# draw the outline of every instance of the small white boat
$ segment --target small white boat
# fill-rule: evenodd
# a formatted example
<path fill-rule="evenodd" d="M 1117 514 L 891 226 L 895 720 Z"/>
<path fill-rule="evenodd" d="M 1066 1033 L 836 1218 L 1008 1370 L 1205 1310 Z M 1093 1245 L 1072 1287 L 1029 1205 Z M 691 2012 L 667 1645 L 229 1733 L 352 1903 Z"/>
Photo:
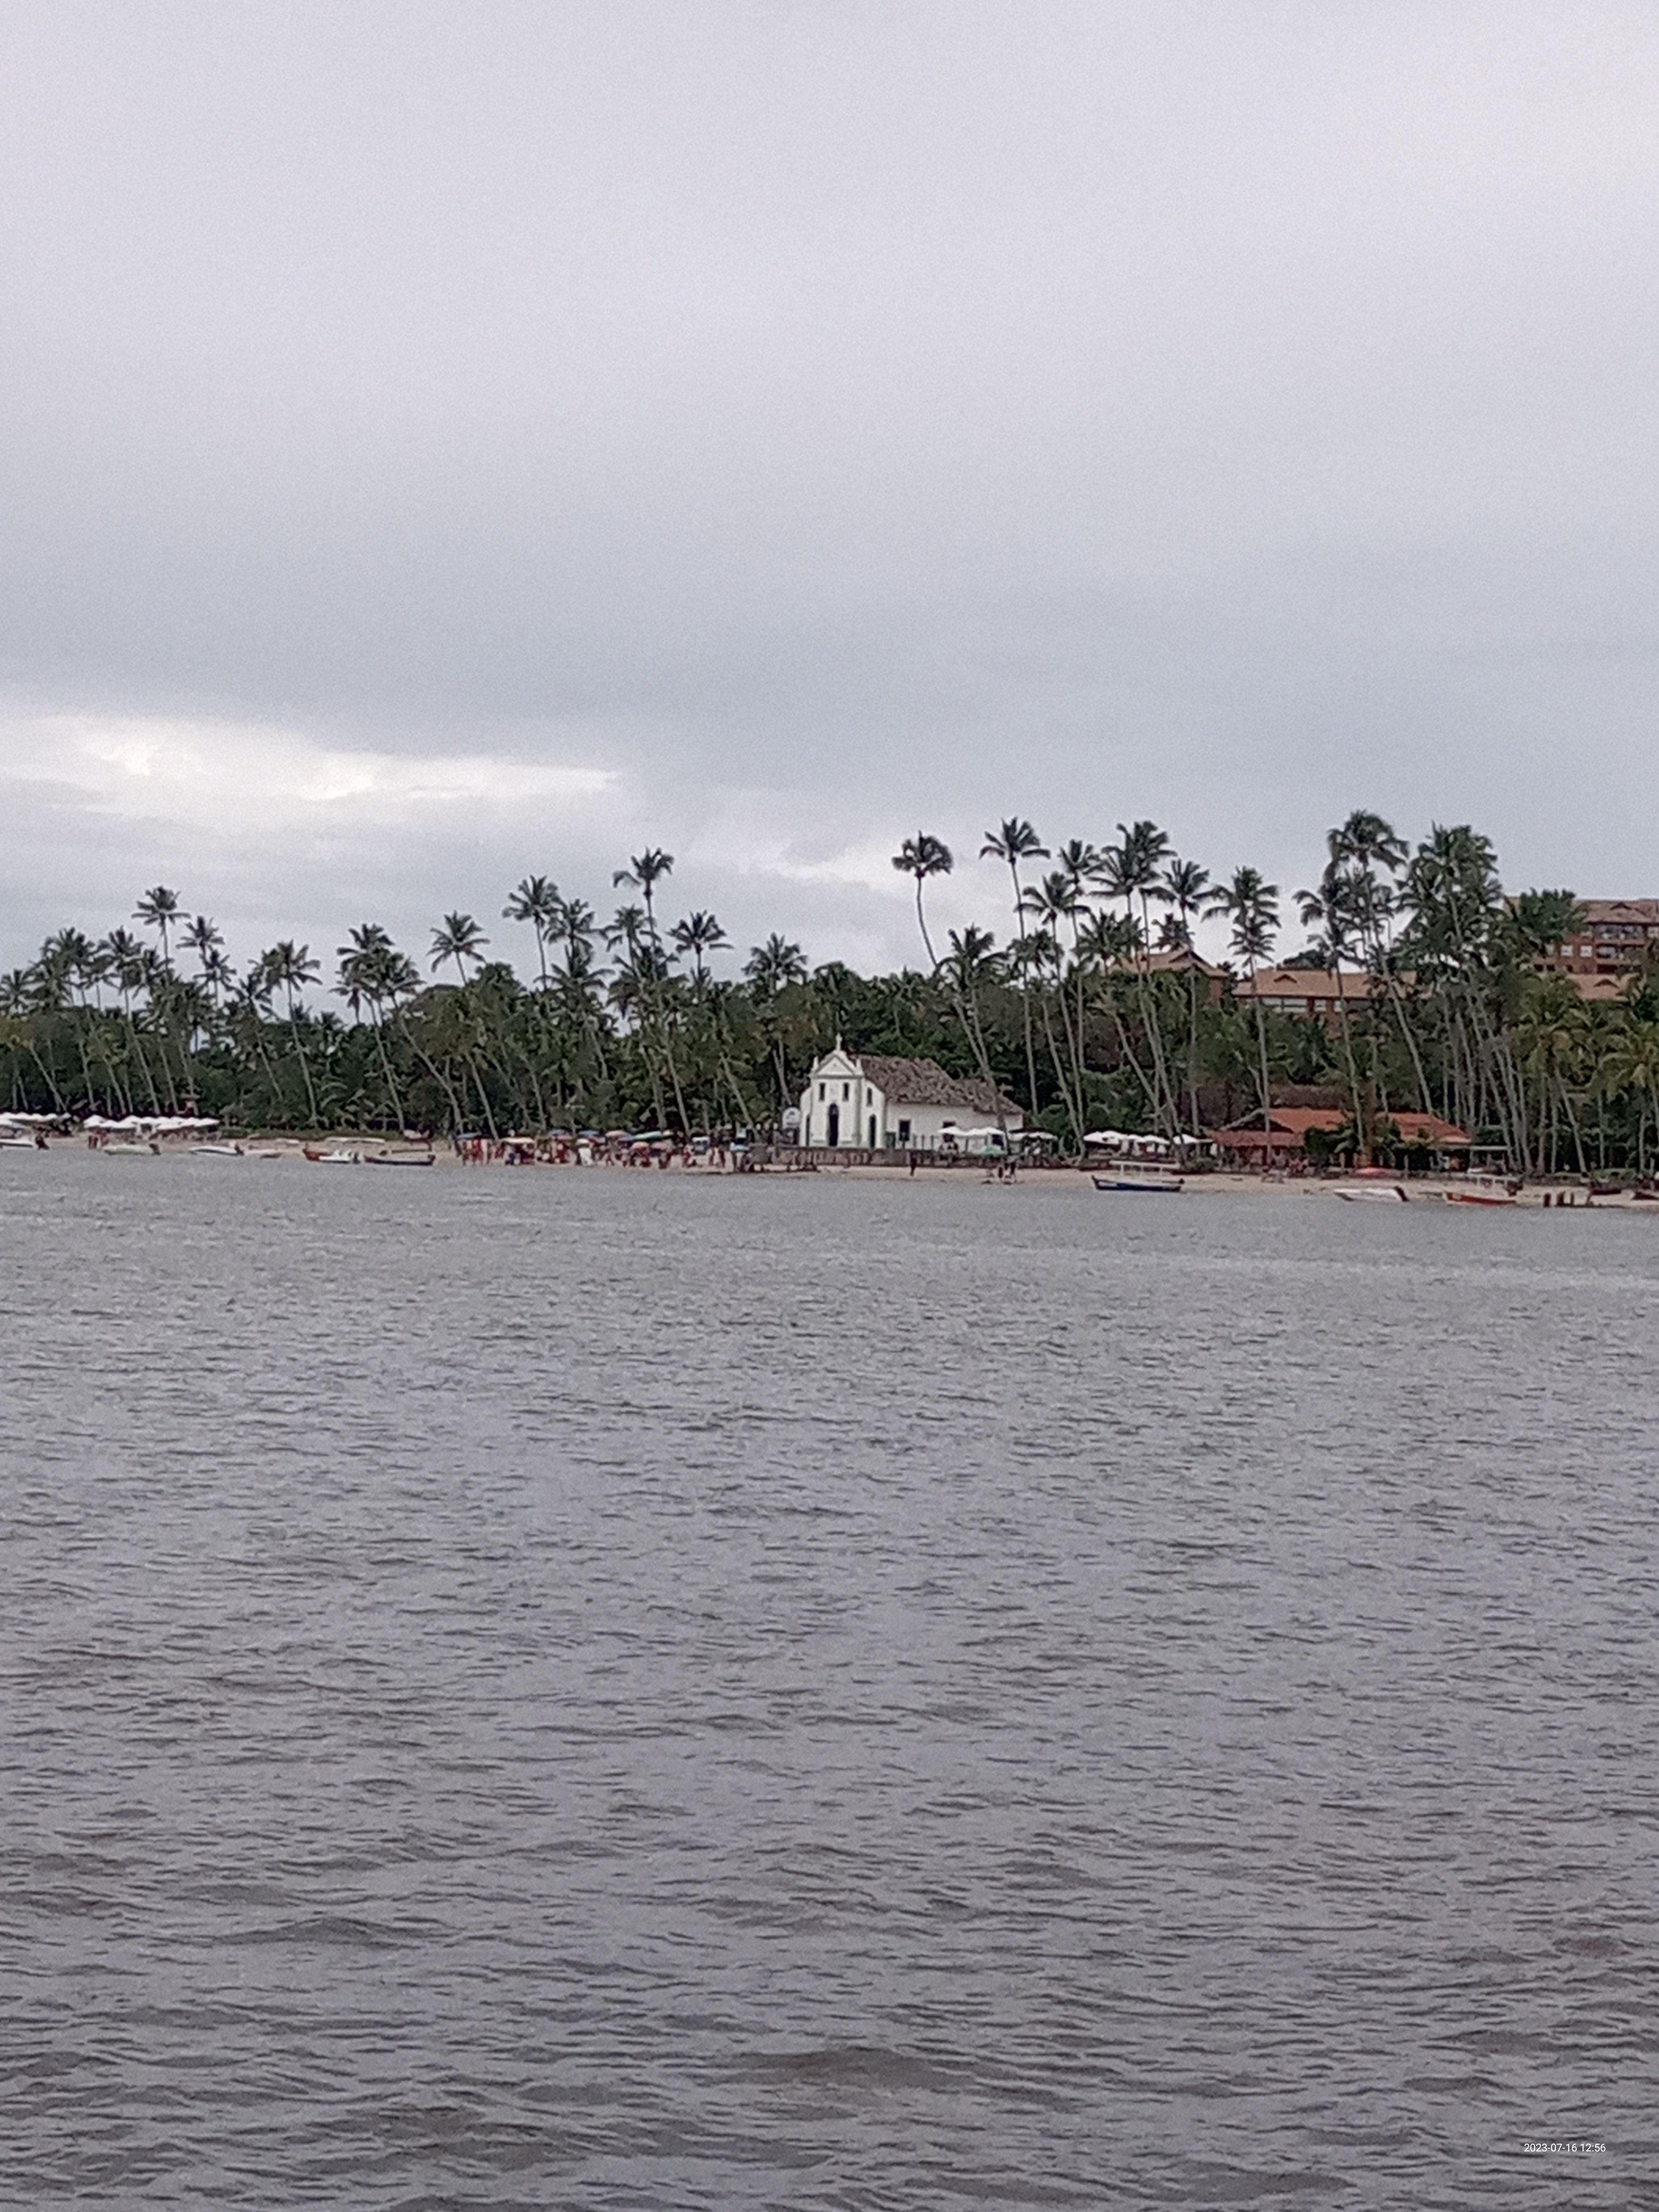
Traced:
<path fill-rule="evenodd" d="M 1132 1161 L 1114 1164 L 1109 1171 L 1092 1175 L 1094 1188 L 1103 1193 L 1160 1194 L 1176 1194 L 1183 1187 L 1183 1178 L 1171 1168 L 1159 1164 Z"/>
<path fill-rule="evenodd" d="M 308 1146 L 302 1147 L 303 1156 L 307 1162 L 316 1164 L 362 1164 L 362 1156 L 359 1151 L 349 1148 L 325 1152 Z"/>
<path fill-rule="evenodd" d="M 204 1143 L 190 1147 L 191 1157 L 222 1157 L 240 1158 L 246 1157 L 243 1146 L 236 1143 Z"/>
<path fill-rule="evenodd" d="M 143 1141 L 118 1140 L 106 1144 L 98 1148 L 104 1156 L 133 1156 L 160 1157 L 161 1146 L 155 1140 Z"/>
<path fill-rule="evenodd" d="M 33 1137 L 9 1133 L 0 1134 L 0 1149 L 19 1149 L 33 1151 L 46 1149 L 44 1141 Z"/>
<path fill-rule="evenodd" d="M 1347 1202 L 1385 1203 L 1408 1202 L 1408 1194 L 1402 1187 L 1393 1183 L 1374 1182 L 1334 1187 L 1330 1194 Z"/>

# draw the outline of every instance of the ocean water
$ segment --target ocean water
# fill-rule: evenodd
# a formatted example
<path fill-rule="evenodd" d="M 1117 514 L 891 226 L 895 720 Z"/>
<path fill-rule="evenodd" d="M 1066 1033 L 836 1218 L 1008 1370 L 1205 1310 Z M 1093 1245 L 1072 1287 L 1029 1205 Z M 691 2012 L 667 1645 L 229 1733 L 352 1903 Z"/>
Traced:
<path fill-rule="evenodd" d="M 1659 2190 L 1655 1758 L 1659 1220 L 1187 1195 L 1158 1204 L 1055 1188 L 567 1171 L 324 1175 L 297 1163 L 117 1159 L 0 1154 L 5 1325 L 0 1644 L 0 2202 L 8 2206 L 734 2208 L 1629 2206 Z"/>

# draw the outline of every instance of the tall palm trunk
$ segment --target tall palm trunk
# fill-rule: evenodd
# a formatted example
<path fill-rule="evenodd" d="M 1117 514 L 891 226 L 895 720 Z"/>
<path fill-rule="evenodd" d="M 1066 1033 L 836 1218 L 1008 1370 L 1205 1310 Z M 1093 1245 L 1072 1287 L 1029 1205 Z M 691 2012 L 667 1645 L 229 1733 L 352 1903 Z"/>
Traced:
<path fill-rule="evenodd" d="M 1024 1041 L 1028 1081 L 1028 1097 L 1032 1126 L 1036 1127 L 1038 1114 L 1038 1097 L 1036 1074 L 1034 1038 L 1030 1000 L 1030 975 L 1029 964 L 1021 965 L 1021 991 Z M 1016 943 L 1024 933 L 1023 925 L 1025 918 L 1023 891 L 1017 861 L 1011 854 L 1010 868 L 1014 896 L 1014 922 Z"/>
<path fill-rule="evenodd" d="M 1079 1061 L 1073 1035 L 1064 976 L 1056 961 L 1055 992 L 1066 1036 L 1069 1072 L 1060 1065 L 1046 999 L 1043 1004 L 1043 1018 L 1051 1052 L 1072 1121 L 1078 1146 L 1081 1152 L 1084 1132 L 1084 1106 L 1079 1072 Z"/>
<path fill-rule="evenodd" d="M 1370 1137 L 1352 1048 L 1344 980 L 1339 969 L 1335 973 L 1339 1022 L 1356 1136 L 1357 1164 L 1369 1164 L 1370 1151 Z"/>
<path fill-rule="evenodd" d="M 397 1125 L 400 1130 L 405 1126 L 406 1117 L 386 1044 L 384 1022 L 379 1002 L 372 999 L 369 1003 L 372 1024 L 379 1057 Z"/>
<path fill-rule="evenodd" d="M 295 996 L 291 989 L 289 993 L 289 1024 L 291 1048 L 301 1070 L 311 1127 L 320 1127 L 319 1109 L 309 1061 L 299 1029 Z"/>

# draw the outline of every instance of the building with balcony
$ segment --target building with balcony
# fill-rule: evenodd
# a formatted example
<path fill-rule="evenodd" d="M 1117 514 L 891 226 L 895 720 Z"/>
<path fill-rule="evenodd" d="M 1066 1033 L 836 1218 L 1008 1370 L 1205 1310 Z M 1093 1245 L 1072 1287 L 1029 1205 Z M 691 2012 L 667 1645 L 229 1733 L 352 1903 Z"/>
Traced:
<path fill-rule="evenodd" d="M 1576 976 L 1620 976 L 1640 968 L 1650 955 L 1659 955 L 1659 899 L 1587 900 L 1579 902 L 1585 920 L 1582 927 L 1554 948 L 1538 963 L 1543 973 L 1566 973 Z"/>

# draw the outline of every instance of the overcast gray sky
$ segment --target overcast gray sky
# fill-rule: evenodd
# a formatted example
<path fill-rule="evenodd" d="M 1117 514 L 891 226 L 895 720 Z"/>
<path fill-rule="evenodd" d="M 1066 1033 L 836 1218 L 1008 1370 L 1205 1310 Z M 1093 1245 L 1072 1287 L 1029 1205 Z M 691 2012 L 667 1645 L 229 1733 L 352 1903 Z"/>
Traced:
<path fill-rule="evenodd" d="M 1000 920 L 1001 879 L 973 860 L 987 823 L 1018 811 L 1054 842 L 1149 814 L 1216 873 L 1249 860 L 1290 889 L 1314 876 L 1326 826 L 1363 804 L 1409 831 L 1472 817 L 1498 838 L 1506 878 L 1607 896 L 1659 893 L 1652 718 L 1659 16 L 1650 5 L 1089 4 L 673 3 L 0 1 L 0 471 L 7 522 L 0 545 L 0 967 L 66 921 L 104 930 L 158 880 L 221 921 L 240 955 L 280 933 L 331 952 L 349 922 L 380 918 L 415 950 L 443 908 L 472 908 L 504 946 L 503 897 L 531 870 L 605 904 L 612 869 L 648 841 L 678 855 L 672 907 L 714 906 L 741 947 L 773 927 L 860 964 L 915 957 L 896 841 L 927 827 L 958 850 L 939 916 Z"/>

